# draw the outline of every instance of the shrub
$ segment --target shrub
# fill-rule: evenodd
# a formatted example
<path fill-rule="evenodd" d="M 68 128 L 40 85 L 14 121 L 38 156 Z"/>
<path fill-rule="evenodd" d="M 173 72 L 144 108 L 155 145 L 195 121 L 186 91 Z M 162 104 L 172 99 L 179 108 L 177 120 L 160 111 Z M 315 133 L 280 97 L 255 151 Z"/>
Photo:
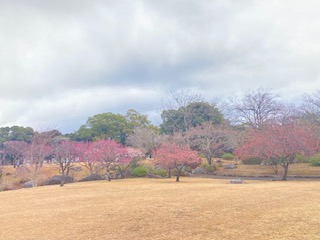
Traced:
<path fill-rule="evenodd" d="M 301 154 L 296 154 L 295 158 L 295 162 L 298 162 L 303 163 L 308 162 L 306 158 Z"/>
<path fill-rule="evenodd" d="M 64 175 L 56 175 L 46 181 L 45 184 L 46 185 L 52 185 L 61 184 L 62 182 L 66 184 L 66 183 L 70 183 L 74 182 L 74 181 L 73 177 L 68 176 Z"/>
<path fill-rule="evenodd" d="M 320 153 L 310 158 L 309 161 L 312 166 L 320 166 Z"/>
<path fill-rule="evenodd" d="M 211 165 L 207 163 L 206 162 L 203 166 L 206 170 L 207 172 L 212 173 L 216 171 L 217 171 L 217 166 L 214 164 Z"/>
<path fill-rule="evenodd" d="M 232 154 L 230 153 L 227 153 L 223 154 L 221 158 L 225 160 L 232 160 L 236 157 Z"/>
<path fill-rule="evenodd" d="M 135 169 L 136 168 L 144 166 L 143 165 L 143 161 L 142 163 L 141 159 L 135 159 L 131 162 L 130 167 L 131 169 Z"/>
<path fill-rule="evenodd" d="M 137 177 L 145 177 L 147 174 L 147 168 L 143 167 L 136 167 L 133 171 L 133 175 Z"/>
<path fill-rule="evenodd" d="M 250 158 L 242 161 L 243 164 L 246 165 L 261 165 L 261 164 L 263 160 L 261 158 L 255 157 L 257 158 Z"/>
<path fill-rule="evenodd" d="M 167 171 L 164 169 L 157 169 L 153 171 L 153 174 L 156 175 L 164 177 L 168 176 L 167 175 Z"/>
<path fill-rule="evenodd" d="M 79 180 L 79 182 L 90 181 L 104 180 L 103 179 L 103 177 L 97 174 L 93 174 L 91 175 L 90 175 Z"/>

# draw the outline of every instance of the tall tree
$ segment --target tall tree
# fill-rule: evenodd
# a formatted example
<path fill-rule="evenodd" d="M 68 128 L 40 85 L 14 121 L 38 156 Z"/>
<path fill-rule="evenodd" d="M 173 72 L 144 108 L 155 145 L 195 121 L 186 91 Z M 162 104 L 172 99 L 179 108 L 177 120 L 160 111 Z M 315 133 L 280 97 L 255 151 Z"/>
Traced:
<path fill-rule="evenodd" d="M 83 141 L 87 141 L 93 139 L 113 139 L 124 144 L 128 133 L 128 123 L 126 119 L 123 115 L 119 114 L 114 114 L 110 112 L 98 114 L 88 118 L 85 126 L 81 126 L 79 130 L 74 134 L 73 133 L 72 139 Z"/>
<path fill-rule="evenodd" d="M 252 127 L 258 128 L 267 121 L 272 120 L 278 117 L 283 110 L 283 104 L 279 100 L 279 96 L 269 91 L 262 88 L 252 91 L 248 91 L 240 100 L 236 99 L 232 101 L 231 107 L 234 113 L 235 118 L 237 123 L 247 124 Z"/>
<path fill-rule="evenodd" d="M 85 141 L 83 142 L 89 141 L 93 141 L 95 136 L 95 135 L 94 131 L 90 128 L 89 128 L 85 125 L 81 125 L 79 129 L 74 133 L 69 134 L 70 140 L 77 141 Z"/>
<path fill-rule="evenodd" d="M 310 94 L 304 94 L 303 97 L 303 101 L 300 107 L 301 114 L 303 118 L 304 119 L 311 123 L 319 126 L 320 124 L 320 90 L 316 90 L 316 91 Z"/>
<path fill-rule="evenodd" d="M 175 132 L 184 132 L 193 127 L 200 126 L 205 123 L 209 122 L 213 124 L 219 124 L 223 122 L 223 117 L 217 107 L 206 102 L 193 102 L 186 106 L 178 108 L 177 110 L 171 109 L 163 111 L 161 115 L 163 122 L 160 126 L 160 132 L 167 134 L 172 134 Z"/>
<path fill-rule="evenodd" d="M 144 115 L 133 109 L 129 109 L 126 114 L 125 117 L 128 123 L 128 127 L 130 130 L 130 132 L 137 128 L 147 128 L 152 126 L 152 123 L 148 120 L 148 116 L 146 115 Z"/>
<path fill-rule="evenodd" d="M 34 134 L 34 130 L 30 127 L 14 126 L 10 127 L 1 127 L 0 130 L 0 143 L 2 143 L 6 141 L 23 141 L 29 143 L 32 141 L 32 138 Z"/>
<path fill-rule="evenodd" d="M 177 91 L 170 91 L 168 98 L 163 101 L 162 106 L 161 117 L 163 121 L 160 127 L 161 132 L 167 134 L 171 134 L 178 131 L 182 131 L 181 129 L 185 130 L 186 122 L 186 107 L 192 103 L 197 102 L 203 102 L 203 96 L 195 93 L 189 90 L 179 90 Z"/>

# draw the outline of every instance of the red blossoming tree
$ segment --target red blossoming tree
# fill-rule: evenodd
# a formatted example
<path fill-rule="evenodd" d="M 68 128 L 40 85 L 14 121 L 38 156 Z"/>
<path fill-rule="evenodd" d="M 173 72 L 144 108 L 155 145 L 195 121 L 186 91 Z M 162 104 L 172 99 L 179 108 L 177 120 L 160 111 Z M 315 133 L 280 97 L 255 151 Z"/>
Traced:
<path fill-rule="evenodd" d="M 90 174 L 97 174 L 100 172 L 101 166 L 101 158 L 102 153 L 97 146 L 96 142 L 79 142 L 78 145 L 79 156 L 81 164 L 85 167 L 90 171 Z"/>
<path fill-rule="evenodd" d="M 123 154 L 124 156 L 124 147 L 120 144 L 114 140 L 99 140 L 94 143 L 95 144 L 94 148 L 95 148 L 97 152 L 95 153 L 99 155 L 97 155 L 100 159 L 102 166 L 105 168 L 108 181 L 111 181 L 111 170 L 115 168 L 116 166 L 116 162 L 118 162 L 120 157 L 121 158 Z"/>
<path fill-rule="evenodd" d="M 182 171 L 183 167 L 188 165 L 197 164 L 201 162 L 201 160 L 197 154 L 197 152 L 193 151 L 188 147 L 190 146 L 180 146 L 174 143 L 165 143 L 160 146 L 154 154 L 154 158 L 155 164 L 159 164 L 167 167 L 168 168 L 175 168 L 177 171 L 176 181 L 178 182 Z"/>
<path fill-rule="evenodd" d="M 253 130 L 248 132 L 245 143 L 235 151 L 236 155 L 244 160 L 249 158 L 256 157 L 262 158 L 272 164 L 278 164 L 283 167 L 284 170 L 282 180 L 287 180 L 289 165 L 293 163 L 298 153 L 304 156 L 310 156 L 316 153 L 318 149 L 318 142 L 311 131 L 305 127 L 303 127 L 294 122 L 280 124 L 276 123 L 269 123 L 264 125 L 259 129 Z"/>

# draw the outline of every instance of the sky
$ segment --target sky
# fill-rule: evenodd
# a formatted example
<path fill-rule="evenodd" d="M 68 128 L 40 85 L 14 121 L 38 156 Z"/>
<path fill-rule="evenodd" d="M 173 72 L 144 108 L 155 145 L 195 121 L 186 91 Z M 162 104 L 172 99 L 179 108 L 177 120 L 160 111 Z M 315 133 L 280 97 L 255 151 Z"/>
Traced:
<path fill-rule="evenodd" d="M 125 114 L 128 109 L 134 109 L 146 115 L 157 125 L 161 122 L 159 113 L 162 101 L 167 98 L 170 91 L 187 90 L 203 95 L 207 101 L 214 99 L 224 100 L 235 97 L 241 97 L 246 91 L 263 87 L 281 95 L 287 101 L 298 101 L 304 93 L 311 93 L 320 88 L 320 0 L 270 0 L 266 1 L 246 0 L 94 0 L 0 0 L 0 127 L 16 125 L 33 127 L 35 130 L 53 127 L 64 133 L 74 132 L 92 115 L 107 112 Z"/>

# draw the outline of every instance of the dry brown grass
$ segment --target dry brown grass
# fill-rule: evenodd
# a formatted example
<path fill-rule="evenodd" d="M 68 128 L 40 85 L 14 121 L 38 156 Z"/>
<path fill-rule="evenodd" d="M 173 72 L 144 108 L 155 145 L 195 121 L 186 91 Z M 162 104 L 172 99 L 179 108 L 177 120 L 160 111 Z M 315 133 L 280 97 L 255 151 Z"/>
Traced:
<path fill-rule="evenodd" d="M 272 169 L 268 166 L 254 165 L 247 165 L 239 164 L 236 169 L 222 169 L 220 173 L 227 174 L 232 174 L 242 176 L 259 176 L 272 175 L 274 174 Z M 312 166 L 308 163 L 297 163 L 295 164 L 290 164 L 289 169 L 288 176 L 293 176 L 291 175 L 300 176 L 320 176 L 320 167 Z M 283 171 L 283 167 L 279 166 L 279 174 L 281 175 Z M 232 160 L 228 162 L 232 163 Z"/>
<path fill-rule="evenodd" d="M 177 183 L 172 179 L 126 179 L 109 182 L 105 181 L 69 184 L 64 187 L 48 186 L 0 193 L 0 239 L 12 240 L 23 239 L 101 239 L 152 239 L 156 240 L 165 239 L 197 239 L 201 240 L 212 239 L 320 239 L 320 183 L 315 181 L 310 182 L 306 181 L 276 182 L 253 181 L 240 185 L 228 184 L 226 180 L 187 178 L 182 178 L 182 182 Z"/>

